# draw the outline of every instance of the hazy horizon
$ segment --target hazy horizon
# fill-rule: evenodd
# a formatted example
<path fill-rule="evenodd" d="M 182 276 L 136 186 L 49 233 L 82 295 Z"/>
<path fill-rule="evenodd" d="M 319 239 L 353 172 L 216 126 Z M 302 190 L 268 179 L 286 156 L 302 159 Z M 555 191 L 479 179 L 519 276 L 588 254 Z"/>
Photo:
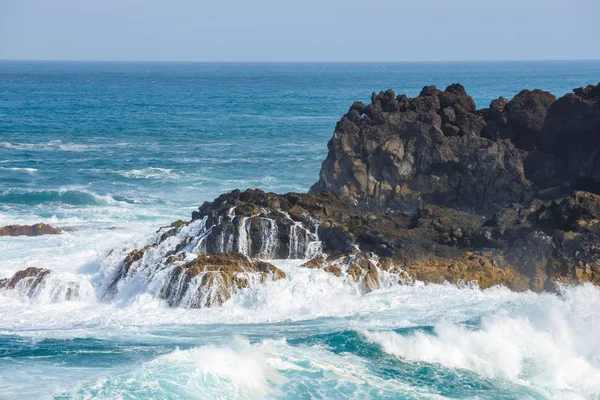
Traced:
<path fill-rule="evenodd" d="M 163 1 L 159 0 L 113 0 L 81 2 L 74 0 L 8 0 L 0 3 L 0 60 L 35 61 L 250 62 L 449 62 L 594 60 L 600 52 L 600 25 L 593 20 L 600 12 L 600 3 L 593 0 L 575 0 L 567 2 L 555 0 L 507 0 L 501 3 L 482 2 L 478 0 L 458 0 L 451 3 L 440 0 L 425 0 L 415 3 L 405 1 L 375 0 L 367 4 L 356 0 L 320 2 L 316 0 L 288 3 L 272 0 L 205 2 L 186 0 Z"/>
<path fill-rule="evenodd" d="M 371 60 L 367 61 L 355 60 L 292 60 L 288 61 L 268 60 L 227 60 L 223 61 L 219 60 L 130 60 L 104 59 L 0 59 L 0 62 L 21 62 L 78 63 L 168 63 L 195 64 L 417 64 L 454 63 L 458 64 L 463 63 L 536 63 L 555 62 L 559 63 L 564 62 L 600 62 L 600 58 L 578 59 L 515 59 L 481 60 L 476 59 L 468 60 L 416 60 L 404 61 L 400 60 L 396 61 L 392 60 Z"/>

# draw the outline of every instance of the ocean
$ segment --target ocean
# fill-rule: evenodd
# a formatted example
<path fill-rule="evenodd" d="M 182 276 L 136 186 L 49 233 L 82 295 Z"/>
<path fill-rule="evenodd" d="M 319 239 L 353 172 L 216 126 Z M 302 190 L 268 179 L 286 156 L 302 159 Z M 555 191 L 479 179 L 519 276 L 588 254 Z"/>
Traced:
<path fill-rule="evenodd" d="M 484 290 L 443 285 L 390 286 L 362 296 L 354 287 L 323 271 L 300 268 L 301 260 L 275 260 L 288 278 L 243 289 L 221 307 L 192 310 L 170 307 L 141 290 L 115 302 L 100 301 L 96 292 L 106 270 L 119 261 L 111 251 L 144 247 L 158 228 L 180 219 L 188 219 L 195 208 L 232 189 L 258 188 L 277 192 L 305 192 L 316 180 L 336 123 L 355 100 L 368 102 L 372 92 L 390 89 L 415 97 L 424 85 L 462 83 L 481 109 L 500 96 L 511 98 L 521 90 L 539 88 L 560 96 L 577 87 L 600 82 L 600 61 L 441 63 L 185 63 L 35 62 L 1 61 L 0 66 L 0 226 L 44 222 L 65 230 L 61 235 L 30 237 L 0 237 L 0 280 L 27 266 L 53 269 L 56 287 L 69 280 L 81 284 L 79 299 L 61 303 L 50 290 L 31 300 L 8 291 L 0 292 L 0 399 L 569 399 L 600 399 L 600 290 L 594 286 L 564 287 L 561 294 L 515 293 L 501 287 Z"/>

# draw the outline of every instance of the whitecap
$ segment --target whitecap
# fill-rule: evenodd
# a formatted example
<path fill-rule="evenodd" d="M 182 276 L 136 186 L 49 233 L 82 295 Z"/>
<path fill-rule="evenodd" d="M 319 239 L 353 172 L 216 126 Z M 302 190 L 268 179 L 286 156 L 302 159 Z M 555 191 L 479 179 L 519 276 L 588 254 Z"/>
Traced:
<path fill-rule="evenodd" d="M 597 335 L 600 330 L 600 311 L 596 305 L 600 303 L 600 289 L 588 284 L 577 287 L 565 289 L 563 296 L 548 294 L 539 295 L 534 302 L 519 303 L 510 308 L 503 308 L 482 317 L 476 326 L 443 319 L 434 324 L 434 332 L 419 331 L 408 334 L 401 334 L 390 330 L 378 331 L 358 329 L 368 340 L 381 346 L 382 350 L 405 361 L 433 363 L 449 368 L 465 369 L 486 377 L 504 379 L 526 383 L 548 391 L 553 397 L 578 396 L 585 398 L 597 398 L 600 394 L 600 348 L 597 344 Z"/>
<path fill-rule="evenodd" d="M 171 179 L 178 178 L 180 174 L 171 169 L 165 168 L 151 167 L 141 169 L 135 169 L 127 171 L 115 171 L 120 175 L 127 178 L 148 179 L 156 179 L 167 178 Z"/>
<path fill-rule="evenodd" d="M 36 172 L 39 170 L 35 168 L 21 167 L 0 167 L 1 170 L 21 171 L 32 173 Z"/>

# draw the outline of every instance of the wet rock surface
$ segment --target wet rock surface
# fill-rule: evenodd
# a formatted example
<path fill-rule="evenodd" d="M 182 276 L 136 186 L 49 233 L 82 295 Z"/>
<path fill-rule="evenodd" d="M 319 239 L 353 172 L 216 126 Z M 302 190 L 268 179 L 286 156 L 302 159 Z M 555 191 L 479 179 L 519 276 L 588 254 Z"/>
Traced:
<path fill-rule="evenodd" d="M 203 255 L 176 268 L 160 291 L 160 297 L 167 300 L 170 305 L 184 305 L 190 308 L 201 308 L 222 305 L 236 291 L 247 287 L 253 283 L 262 283 L 268 280 L 278 280 L 286 277 L 285 273 L 273 265 L 264 261 L 252 260 L 240 254 L 218 254 L 216 255 Z"/>
<path fill-rule="evenodd" d="M 47 275 L 51 273 L 51 271 L 46 269 L 33 267 L 31 267 L 18 271 L 10 278 L 0 280 L 0 289 L 12 290 L 19 287 L 22 290 L 26 292 L 33 292 L 41 284 Z"/>
<path fill-rule="evenodd" d="M 12 293 L 17 293 L 29 298 L 36 298 L 46 294 L 49 301 L 54 302 L 70 301 L 78 298 L 80 290 L 79 282 L 58 279 L 54 282 L 50 282 L 53 275 L 52 271 L 47 269 L 35 267 L 29 267 L 18 271 L 11 278 L 0 279 L 0 290 L 8 291 Z"/>
<path fill-rule="evenodd" d="M 51 226 L 47 224 L 42 223 L 38 223 L 33 225 L 11 225 L 3 227 L 0 227 L 0 236 L 36 236 L 52 234 L 59 234 L 62 232 L 60 230 Z"/>

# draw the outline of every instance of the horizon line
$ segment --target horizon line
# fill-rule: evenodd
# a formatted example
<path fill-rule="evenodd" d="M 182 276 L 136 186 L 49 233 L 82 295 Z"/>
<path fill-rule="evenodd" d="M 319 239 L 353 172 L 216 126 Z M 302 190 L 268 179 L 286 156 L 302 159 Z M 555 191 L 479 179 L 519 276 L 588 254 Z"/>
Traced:
<path fill-rule="evenodd" d="M 40 62 L 93 63 L 194 63 L 217 64 L 320 64 L 378 64 L 427 63 L 489 63 L 512 62 L 516 63 L 521 62 L 589 62 L 600 61 L 600 58 L 562 59 L 521 59 L 473 60 L 398 60 L 394 61 L 386 60 L 373 60 L 369 61 L 351 60 L 250 60 L 228 60 L 224 61 L 194 60 L 121 60 L 73 59 L 6 59 L 0 58 L 0 62 Z"/>

